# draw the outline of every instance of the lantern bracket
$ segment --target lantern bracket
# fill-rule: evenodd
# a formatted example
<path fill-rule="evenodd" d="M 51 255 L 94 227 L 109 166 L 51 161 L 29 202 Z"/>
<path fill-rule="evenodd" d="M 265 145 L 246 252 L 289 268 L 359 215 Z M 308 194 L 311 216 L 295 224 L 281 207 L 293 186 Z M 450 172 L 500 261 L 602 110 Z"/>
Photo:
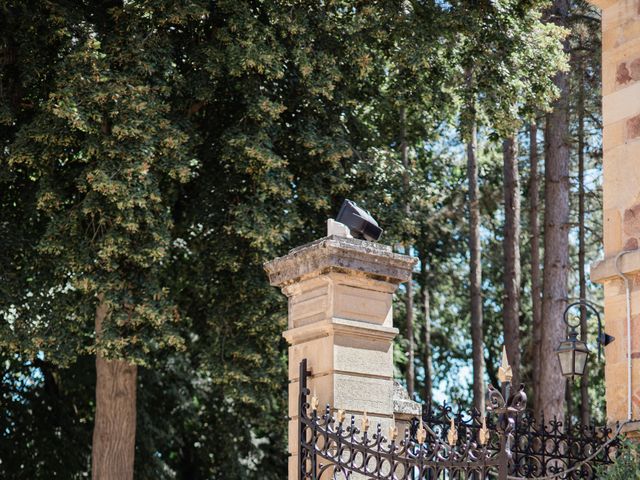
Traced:
<path fill-rule="evenodd" d="M 579 299 L 579 300 L 571 303 L 567 306 L 564 312 L 564 323 L 571 329 L 571 333 L 576 332 L 577 335 L 577 329 L 581 323 L 573 324 L 570 322 L 569 313 L 574 307 L 578 307 L 589 309 L 596 317 L 598 324 L 598 333 L 597 337 L 598 349 L 598 360 L 600 360 L 602 347 L 608 345 L 614 341 L 616 338 L 604 332 L 600 315 L 596 305 L 585 299 Z"/>

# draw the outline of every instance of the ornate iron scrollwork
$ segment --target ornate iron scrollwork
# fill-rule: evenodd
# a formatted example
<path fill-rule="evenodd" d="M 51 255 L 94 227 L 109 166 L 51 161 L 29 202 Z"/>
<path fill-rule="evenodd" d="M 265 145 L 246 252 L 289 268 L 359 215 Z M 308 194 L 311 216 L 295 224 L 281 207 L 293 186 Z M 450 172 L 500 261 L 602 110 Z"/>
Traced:
<path fill-rule="evenodd" d="M 487 400 L 487 416 L 475 411 L 466 416 L 460 410 L 455 414 L 450 406 L 435 407 L 425 406 L 422 419 L 416 419 L 411 428 L 399 436 L 395 425 L 386 431 L 379 424 L 372 430 L 367 412 L 357 418 L 340 410 L 334 412 L 329 405 L 320 410 L 316 396 L 311 397 L 307 384 L 308 375 L 306 359 L 300 364 L 300 382 L 298 432 L 299 437 L 298 470 L 300 480 L 340 480 L 354 477 L 381 480 L 494 479 L 505 480 L 511 477 L 528 478 L 557 474 L 569 479 L 595 479 L 595 467 L 612 463 L 620 440 L 607 443 L 614 430 L 607 427 L 564 426 L 558 421 L 536 423 L 526 409 L 527 398 L 522 386 L 512 395 L 509 369 L 500 372 L 502 384 L 501 391 L 489 385 Z M 581 463 L 600 449 L 599 453 L 587 463 Z"/>
<path fill-rule="evenodd" d="M 309 398 L 310 392 L 307 386 L 307 373 L 306 360 L 302 361 L 300 371 L 299 423 L 299 466 L 300 480 L 347 479 L 353 474 L 358 474 L 370 479 L 383 480 L 408 480 L 448 478 L 483 479 L 491 477 L 506 480 L 507 471 L 511 456 L 508 440 L 513 423 L 513 418 L 523 399 L 515 396 L 506 403 L 499 391 L 495 399 L 496 408 L 491 412 L 497 414 L 505 426 L 493 440 L 488 428 L 474 436 L 461 435 L 451 415 L 446 441 L 438 431 L 434 430 L 427 424 L 417 423 L 413 433 L 408 428 L 399 440 L 396 426 L 391 426 L 386 436 L 379 424 L 373 433 L 369 430 L 369 420 L 365 412 L 360 421 L 361 429 L 354 414 L 347 418 L 342 410 L 333 414 L 330 405 L 320 412 L 315 397 Z"/>
<path fill-rule="evenodd" d="M 515 423 L 511 426 L 509 448 L 512 457 L 508 470 L 509 477 L 528 478 L 556 475 L 560 478 L 575 479 L 597 479 L 597 467 L 612 464 L 621 440 L 618 438 L 611 438 L 615 430 L 607 426 L 598 427 L 590 425 L 585 426 L 576 424 L 565 425 L 556 419 L 547 422 L 543 419 L 536 421 L 531 413 L 525 410 L 517 393 L 511 402 L 505 402 L 503 396 L 497 390 L 490 388 L 488 404 L 494 411 L 512 407 L 514 412 L 521 412 L 514 416 Z M 466 417 L 461 413 L 455 414 L 451 405 L 438 406 L 424 405 L 422 423 L 432 426 L 432 430 L 439 432 L 442 440 L 446 435 L 443 431 L 450 425 L 450 418 L 455 418 L 457 430 L 467 436 L 478 436 L 483 429 L 483 421 L 492 439 L 492 448 L 500 448 L 495 439 L 505 427 L 498 418 L 484 417 L 476 410 Z"/>

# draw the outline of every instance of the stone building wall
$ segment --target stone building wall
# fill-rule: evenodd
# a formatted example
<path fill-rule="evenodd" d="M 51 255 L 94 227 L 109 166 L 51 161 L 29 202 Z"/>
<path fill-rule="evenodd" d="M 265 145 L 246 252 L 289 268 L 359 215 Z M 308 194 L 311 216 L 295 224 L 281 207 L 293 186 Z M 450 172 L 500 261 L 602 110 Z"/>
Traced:
<path fill-rule="evenodd" d="M 604 260 L 592 265 L 591 276 L 593 280 L 604 284 L 605 302 L 605 317 L 607 332 L 617 338 L 606 350 L 607 417 L 611 420 L 626 420 L 628 416 L 626 292 L 623 279 L 619 277 L 616 268 L 616 258 L 620 252 L 630 251 L 619 258 L 619 269 L 627 276 L 631 288 L 632 390 L 633 418 L 640 418 L 640 252 L 638 248 L 640 237 L 640 0 L 590 0 L 602 10 L 602 40 L 603 150 L 603 192 Z"/>

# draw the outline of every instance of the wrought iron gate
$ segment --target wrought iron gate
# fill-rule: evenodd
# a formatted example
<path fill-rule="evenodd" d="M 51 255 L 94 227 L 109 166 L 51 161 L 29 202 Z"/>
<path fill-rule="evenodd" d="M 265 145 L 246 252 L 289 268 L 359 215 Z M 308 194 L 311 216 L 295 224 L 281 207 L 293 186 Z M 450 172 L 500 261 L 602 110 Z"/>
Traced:
<path fill-rule="evenodd" d="M 422 419 L 416 419 L 412 427 L 399 438 L 397 428 L 392 426 L 387 433 L 378 425 L 372 430 L 366 413 L 358 418 L 346 415 L 344 411 L 333 411 L 329 405 L 320 410 L 317 398 L 311 397 L 307 384 L 308 374 L 307 363 L 304 359 L 300 365 L 299 417 L 298 424 L 299 445 L 298 464 L 299 480 L 336 480 L 357 477 L 378 480 L 438 480 L 442 479 L 469 480 L 528 478 L 560 473 L 560 478 L 575 479 L 595 479 L 593 465 L 611 463 L 618 443 L 605 443 L 612 430 L 605 428 L 573 428 L 563 431 L 560 422 L 538 425 L 525 412 L 527 399 L 523 387 L 511 394 L 510 375 L 501 377 L 501 392 L 489 385 L 487 415 L 483 417 L 477 413 L 465 418 L 462 414 L 454 415 L 450 407 L 428 408 Z M 587 463 L 580 463 L 595 453 L 599 454 Z"/>

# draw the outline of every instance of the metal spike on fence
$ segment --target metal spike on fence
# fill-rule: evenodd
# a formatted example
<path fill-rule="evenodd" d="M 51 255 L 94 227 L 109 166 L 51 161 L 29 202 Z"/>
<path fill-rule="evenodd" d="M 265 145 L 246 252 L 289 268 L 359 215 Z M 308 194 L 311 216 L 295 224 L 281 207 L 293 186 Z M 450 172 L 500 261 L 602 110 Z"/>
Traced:
<path fill-rule="evenodd" d="M 363 413 L 363 416 L 361 422 L 362 430 L 363 432 L 367 432 L 369 428 L 369 420 L 367 416 L 367 412 L 366 409 Z"/>
<path fill-rule="evenodd" d="M 456 445 L 458 439 L 458 435 L 454 419 L 455 418 L 451 417 L 450 422 L 450 428 L 448 433 L 447 438 L 449 445 L 453 447 L 454 446 Z"/>
<path fill-rule="evenodd" d="M 487 427 L 486 422 L 486 416 L 482 416 L 482 426 L 479 431 L 478 434 L 479 443 L 483 446 L 487 445 L 489 443 L 490 437 L 490 432 Z"/>
<path fill-rule="evenodd" d="M 513 376 L 513 372 L 511 367 L 509 364 L 507 356 L 506 348 L 507 347 L 503 346 L 502 359 L 501 365 L 498 371 L 498 378 L 501 383 L 511 382 Z"/>
<path fill-rule="evenodd" d="M 427 434 L 426 429 L 424 428 L 422 419 L 420 419 L 419 427 L 416 433 L 416 437 L 417 441 L 421 444 L 425 442 Z"/>

